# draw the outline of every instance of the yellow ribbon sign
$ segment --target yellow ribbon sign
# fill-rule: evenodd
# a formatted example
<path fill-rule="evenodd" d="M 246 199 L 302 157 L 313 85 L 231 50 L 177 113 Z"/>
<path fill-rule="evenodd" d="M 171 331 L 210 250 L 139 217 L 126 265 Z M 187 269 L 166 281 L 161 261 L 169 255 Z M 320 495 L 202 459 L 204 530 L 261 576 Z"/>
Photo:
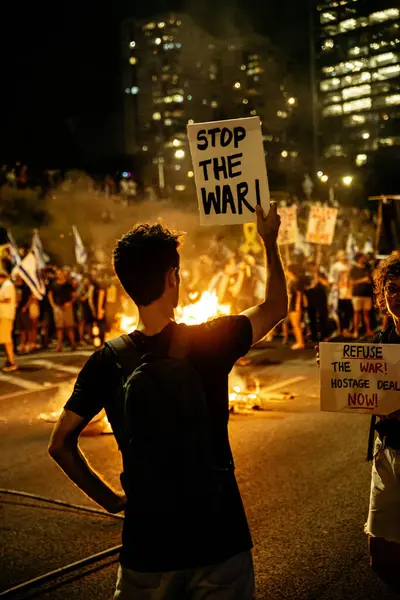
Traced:
<path fill-rule="evenodd" d="M 253 252 L 251 253 L 257 254 L 262 251 L 262 247 L 258 240 L 257 235 L 257 227 L 256 223 L 246 223 L 243 225 L 243 229 L 245 241 L 240 247 L 240 251 L 244 253 L 248 253 Z"/>

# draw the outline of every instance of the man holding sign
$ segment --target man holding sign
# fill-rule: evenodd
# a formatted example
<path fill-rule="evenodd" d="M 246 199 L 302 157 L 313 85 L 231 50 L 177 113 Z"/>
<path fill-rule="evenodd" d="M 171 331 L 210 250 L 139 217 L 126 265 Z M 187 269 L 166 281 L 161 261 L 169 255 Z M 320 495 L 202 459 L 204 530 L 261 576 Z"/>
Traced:
<path fill-rule="evenodd" d="M 373 460 L 369 512 L 364 532 L 368 533 L 371 565 L 375 572 L 396 592 L 400 593 L 400 391 L 400 287 L 400 256 L 396 253 L 380 264 L 375 274 L 375 289 L 378 305 L 382 311 L 390 314 L 394 323 L 375 337 L 372 344 L 321 344 L 321 410 L 372 414 L 368 454 L 368 459 Z M 379 434 L 374 445 L 375 430 Z M 376 425 L 376 415 L 380 417 Z"/>
<path fill-rule="evenodd" d="M 227 428 L 229 414 L 228 375 L 236 361 L 275 327 L 287 314 L 286 282 L 277 244 L 280 219 L 274 202 L 268 215 L 248 197 L 249 205 L 256 211 L 258 232 L 265 248 L 268 267 L 264 301 L 239 315 L 219 318 L 201 325 L 191 326 L 175 323 L 174 313 L 179 297 L 179 235 L 159 225 L 138 225 L 118 242 L 114 251 L 114 269 L 123 287 L 137 305 L 140 317 L 137 331 L 107 343 L 106 347 L 94 353 L 79 375 L 74 391 L 53 431 L 49 447 L 50 455 L 83 492 L 109 512 L 125 511 L 123 539 L 115 600 L 185 600 L 255 600 L 251 537 L 235 476 Z M 104 407 L 122 454 L 124 471 L 121 477 L 124 493 L 114 491 L 89 465 L 78 444 L 79 436 L 87 423 Z M 238 146 L 243 142 L 243 132 L 232 132 L 231 143 Z M 206 133 L 198 141 L 204 146 Z M 229 133 L 222 138 L 228 145 Z"/>

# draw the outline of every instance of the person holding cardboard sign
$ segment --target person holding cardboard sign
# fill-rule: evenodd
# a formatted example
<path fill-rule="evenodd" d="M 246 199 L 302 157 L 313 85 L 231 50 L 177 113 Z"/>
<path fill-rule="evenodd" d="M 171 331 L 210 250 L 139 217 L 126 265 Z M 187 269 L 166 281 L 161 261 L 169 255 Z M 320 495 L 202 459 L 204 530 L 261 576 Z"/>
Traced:
<path fill-rule="evenodd" d="M 278 324 L 287 314 L 286 282 L 277 244 L 280 219 L 274 202 L 267 217 L 261 207 L 257 206 L 257 227 L 265 248 L 268 265 L 264 301 L 239 315 L 218 318 L 201 325 L 190 326 L 175 323 L 174 310 L 178 305 L 180 282 L 179 235 L 161 226 L 142 224 L 130 231 L 118 242 L 114 251 L 114 269 L 124 289 L 139 307 L 139 323 L 136 331 L 111 341 L 92 355 L 80 373 L 72 395 L 53 431 L 48 452 L 72 481 L 93 500 L 112 513 L 125 512 L 122 547 L 115 600 L 170 600 L 174 599 L 231 600 L 255 600 L 251 537 L 235 474 L 227 427 L 229 415 L 228 375 L 236 361 Z M 87 423 L 105 407 L 106 412 L 122 454 L 124 471 L 121 477 L 124 493 L 113 490 L 89 465 L 78 444 L 79 436 Z"/>

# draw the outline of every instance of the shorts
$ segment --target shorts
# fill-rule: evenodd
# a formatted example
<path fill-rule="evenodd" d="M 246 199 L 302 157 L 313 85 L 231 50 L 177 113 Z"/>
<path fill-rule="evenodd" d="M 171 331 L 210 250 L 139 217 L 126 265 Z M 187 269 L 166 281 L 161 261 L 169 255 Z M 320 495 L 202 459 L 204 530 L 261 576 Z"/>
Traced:
<path fill-rule="evenodd" d="M 31 320 L 38 320 L 40 315 L 40 307 L 38 303 L 31 303 L 29 307 L 29 316 Z"/>
<path fill-rule="evenodd" d="M 74 316 L 73 309 L 72 305 L 64 307 L 56 306 L 54 308 L 54 317 L 55 325 L 56 329 L 73 328 L 75 325 L 75 321 Z"/>
<path fill-rule="evenodd" d="M 255 600 L 255 589 L 253 564 L 251 551 L 247 551 L 232 557 L 221 563 L 198 568 L 159 573 L 146 573 L 134 571 L 121 566 L 119 568 L 114 600 L 172 600 L 189 597 L 193 600 L 201 600 L 209 597 L 215 600 Z"/>
<path fill-rule="evenodd" d="M 370 501 L 368 518 L 363 531 L 373 537 L 385 538 L 388 541 L 400 543 L 400 452 L 388 447 L 385 448 L 381 440 L 378 438 L 375 443 L 374 456 L 372 470 Z"/>
<path fill-rule="evenodd" d="M 368 311 L 372 310 L 372 306 L 373 306 L 371 297 L 353 297 L 352 302 L 354 311 L 358 312 L 361 311 Z"/>
<path fill-rule="evenodd" d="M 13 323 L 14 323 L 13 319 L 4 318 L 0 318 L 0 345 L 8 344 L 12 343 L 12 339 Z"/>

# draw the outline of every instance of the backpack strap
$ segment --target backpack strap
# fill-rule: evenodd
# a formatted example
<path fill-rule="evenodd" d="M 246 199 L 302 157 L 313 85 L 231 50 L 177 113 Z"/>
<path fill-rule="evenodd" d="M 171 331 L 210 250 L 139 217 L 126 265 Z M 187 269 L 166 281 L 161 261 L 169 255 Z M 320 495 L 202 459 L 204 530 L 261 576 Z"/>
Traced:
<path fill-rule="evenodd" d="M 141 355 L 136 346 L 129 335 L 124 334 L 111 340 L 107 341 L 105 345 L 109 347 L 113 353 L 116 359 L 118 367 L 122 370 L 126 378 L 130 376 L 131 374 L 140 363 Z"/>
<path fill-rule="evenodd" d="M 180 359 L 184 359 L 187 355 L 189 350 L 190 344 L 190 337 L 186 327 L 184 326 L 177 325 L 174 330 L 168 354 L 170 358 Z"/>

